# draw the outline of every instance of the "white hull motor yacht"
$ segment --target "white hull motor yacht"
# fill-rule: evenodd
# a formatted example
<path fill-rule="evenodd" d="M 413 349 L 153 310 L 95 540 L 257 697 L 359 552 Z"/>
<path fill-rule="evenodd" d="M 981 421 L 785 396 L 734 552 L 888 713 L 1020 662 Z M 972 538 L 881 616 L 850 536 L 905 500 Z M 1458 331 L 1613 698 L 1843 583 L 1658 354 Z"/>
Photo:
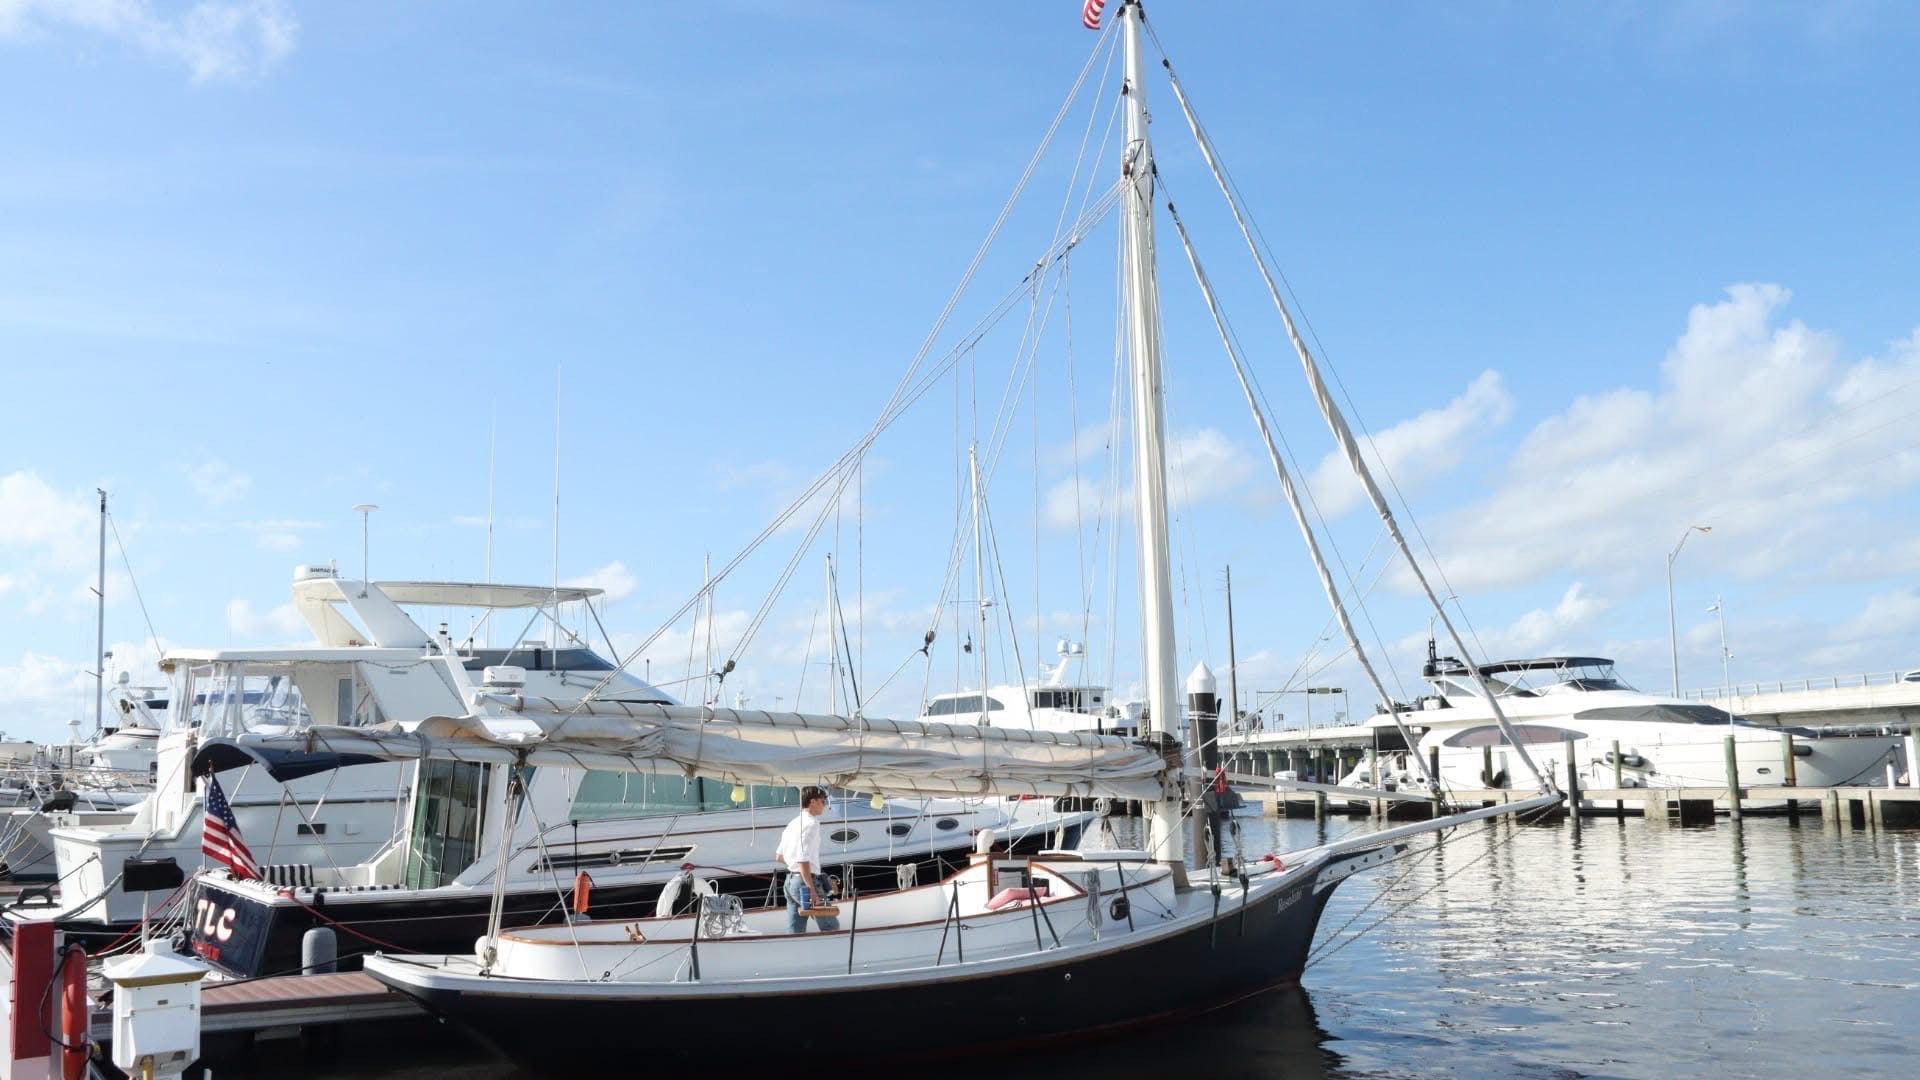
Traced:
<path fill-rule="evenodd" d="M 48 833 L 55 826 L 124 824 L 132 818 L 132 809 L 153 790 L 159 740 L 168 703 L 164 688 L 132 687 L 129 675 L 124 671 L 103 700 L 118 717 L 118 725 L 101 729 L 91 741 L 40 747 L 9 765 L 0 777 L 0 805 L 14 808 L 0 814 L 0 875 L 19 881 L 53 878 L 56 868 Z"/>
<path fill-rule="evenodd" d="M 180 902 L 185 886 L 162 898 L 127 892 L 119 887 L 127 861 L 170 860 L 186 875 L 201 866 L 205 744 L 300 731 L 314 724 L 354 727 L 463 711 L 490 669 L 522 690 L 565 703 L 607 678 L 612 689 L 646 700 L 658 699 L 642 680 L 619 672 L 580 642 L 521 641 L 503 650 L 454 641 L 444 621 L 436 634 L 423 630 L 406 609 L 426 607 L 469 614 L 480 626 L 497 610 L 550 610 L 551 623 L 562 635 L 561 604 L 588 603 L 600 590 L 437 582 L 363 582 L 343 579 L 327 567 L 299 567 L 293 585 L 294 604 L 318 639 L 314 646 L 247 650 L 175 650 L 164 655 L 161 666 L 176 680 L 168 728 L 160 738 L 157 785 L 125 821 L 57 825 L 45 831 L 57 861 L 60 918 L 73 932 L 116 931 L 141 920 L 144 908 Z M 245 840 L 260 864 L 342 869 L 375 857 L 405 828 L 413 765 L 373 760 L 337 770 L 324 758 L 272 767 L 241 753 L 213 764 Z"/>
<path fill-rule="evenodd" d="M 1504 713 L 1535 758 L 1560 774 L 1566 768 L 1565 739 L 1573 739 L 1573 763 L 1583 788 L 1614 788 L 1616 771 L 1624 787 L 1709 788 L 1726 785 L 1725 739 L 1735 738 L 1741 786 L 1779 786 L 1786 783 L 1782 729 L 1762 727 L 1705 704 L 1637 690 L 1620 679 L 1611 660 L 1599 657 L 1561 656 L 1508 661 L 1479 666 Z M 1414 751 L 1431 762 L 1437 752 L 1441 782 L 1450 788 L 1504 787 L 1514 778 L 1513 748 L 1496 723 L 1486 695 L 1458 659 L 1436 656 L 1431 645 L 1423 675 L 1435 691 L 1401 716 L 1421 733 Z M 1858 784 L 1879 776 L 1900 742 L 1897 736 L 1822 735 L 1807 729 L 1788 729 L 1793 736 L 1794 782 L 1802 787 Z M 1419 786 L 1423 781 L 1418 763 L 1404 751 L 1382 755 L 1378 780 L 1390 787 Z M 1364 762 L 1347 775 L 1342 784 L 1367 786 L 1375 768 Z M 1384 715 L 1369 720 L 1369 726 L 1389 727 L 1392 719 Z"/>
<path fill-rule="evenodd" d="M 1133 736 L 1141 731 L 1142 703 L 1114 701 L 1107 687 L 1070 677 L 1075 661 L 1085 663 L 1084 644 L 1062 640 L 1057 643 L 1058 663 L 1043 669 L 1047 677 L 1037 686 L 993 685 L 984 696 L 975 689 L 944 693 L 929 697 L 919 719 L 923 721 L 971 723 L 1062 733 L 1088 733 Z"/>

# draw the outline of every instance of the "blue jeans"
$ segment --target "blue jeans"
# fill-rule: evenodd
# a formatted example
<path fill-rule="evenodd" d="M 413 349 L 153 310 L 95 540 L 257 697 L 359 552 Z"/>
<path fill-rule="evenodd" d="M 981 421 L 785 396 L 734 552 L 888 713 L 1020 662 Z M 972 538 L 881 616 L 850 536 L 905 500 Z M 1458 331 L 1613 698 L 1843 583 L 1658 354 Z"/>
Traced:
<path fill-rule="evenodd" d="M 787 901 L 788 927 L 790 933 L 805 933 L 809 917 L 800 914 L 802 908 L 814 906 L 813 902 L 816 898 L 809 895 L 804 878 L 798 873 L 790 872 L 786 874 L 783 891 Z M 812 916 L 821 931 L 832 931 L 839 929 L 839 920 L 833 916 Z"/>

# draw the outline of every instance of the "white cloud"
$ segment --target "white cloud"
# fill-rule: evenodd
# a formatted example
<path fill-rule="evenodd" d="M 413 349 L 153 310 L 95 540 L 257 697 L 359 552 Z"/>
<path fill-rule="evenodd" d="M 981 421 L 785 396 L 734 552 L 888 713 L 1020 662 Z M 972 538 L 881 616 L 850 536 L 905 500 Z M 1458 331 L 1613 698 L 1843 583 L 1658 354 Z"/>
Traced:
<path fill-rule="evenodd" d="M 1443 407 L 1427 411 L 1377 433 L 1363 443 L 1362 453 L 1377 476 L 1389 473 L 1404 492 L 1427 478 L 1447 473 L 1458 465 L 1469 443 L 1508 421 L 1514 404 L 1496 371 L 1484 371 L 1459 395 Z M 1361 504 L 1365 492 L 1343 456 L 1338 450 L 1328 453 L 1311 473 L 1308 482 L 1321 512 L 1331 519 Z"/>
<path fill-rule="evenodd" d="M 1245 449 L 1212 427 L 1170 435 L 1167 444 L 1168 501 L 1176 508 L 1229 499 L 1241 494 L 1256 472 L 1255 461 Z M 1077 484 L 1072 476 L 1055 483 L 1046 493 L 1042 514 L 1044 522 L 1051 528 L 1073 528 L 1081 521 L 1101 516 L 1106 485 L 1096 474 L 1082 470 Z M 1088 454 L 1101 448 L 1103 437 L 1076 438 L 1075 453 Z M 1119 508 L 1123 513 L 1134 504 L 1130 486 L 1118 493 Z"/>
<path fill-rule="evenodd" d="M 13 548 L 19 554 L 63 568 L 90 565 L 95 561 L 98 523 L 96 499 L 88 494 L 65 495 L 55 490 L 32 471 L 21 470 L 0 477 L 0 548 Z"/>
<path fill-rule="evenodd" d="M 254 612 L 249 602 L 242 598 L 235 598 L 228 603 L 226 613 L 229 630 L 238 637 L 253 639 L 268 637 L 283 639 L 308 637 L 306 624 L 290 602 L 263 613 Z"/>
<path fill-rule="evenodd" d="M 210 505 L 219 506 L 239 499 L 251 485 L 251 476 L 234 469 L 218 459 L 209 459 L 201 464 L 185 469 L 188 480 L 197 494 Z"/>
<path fill-rule="evenodd" d="M 1847 517 L 1835 511 L 1849 502 L 1893 496 L 1920 482 L 1920 453 L 1909 445 L 1905 401 L 1920 378 L 1920 333 L 1892 344 L 1884 358 L 1842 365 L 1836 340 L 1797 321 L 1776 321 L 1790 294 L 1778 285 L 1734 285 L 1720 303 L 1696 305 L 1662 365 L 1658 391 L 1622 387 L 1578 398 L 1562 412 L 1540 421 L 1518 446 L 1491 496 L 1442 516 L 1432 533 L 1453 586 L 1468 589 L 1526 583 L 1557 573 L 1646 576 L 1690 523 L 1712 524 L 1716 564 L 1749 578 L 1808 563 L 1809 551 L 1829 557 L 1852 542 Z"/>
<path fill-rule="evenodd" d="M 1832 635 L 1842 642 L 1858 642 L 1897 637 L 1910 638 L 1915 630 L 1920 630 L 1920 589 L 1908 587 L 1870 597 L 1859 614 L 1836 627 Z"/>
<path fill-rule="evenodd" d="M 563 584 L 573 587 L 597 588 L 604 591 L 603 601 L 610 603 L 621 600 L 632 594 L 638 587 L 640 581 L 619 561 L 614 561 L 585 575 L 567 579 Z"/>
<path fill-rule="evenodd" d="M 292 533 L 282 532 L 263 532 L 256 534 L 256 544 L 267 551 L 288 552 L 298 549 L 302 543 L 301 537 Z"/>
<path fill-rule="evenodd" d="M 265 74 L 294 50 L 299 26 L 286 0 L 199 0 L 183 10 L 167 10 L 152 0 L 0 0 L 0 36 L 19 37 L 37 36 L 59 28 L 75 29 L 130 43 L 150 53 L 184 65 L 195 82 L 238 79 Z"/>
<path fill-rule="evenodd" d="M 1505 629 L 1482 635 L 1489 658 L 1502 658 L 1510 656 L 1543 655 L 1582 652 L 1579 642 L 1592 640 L 1594 620 L 1610 606 L 1607 602 L 1593 595 L 1582 582 L 1574 582 L 1553 607 L 1530 610 Z"/>

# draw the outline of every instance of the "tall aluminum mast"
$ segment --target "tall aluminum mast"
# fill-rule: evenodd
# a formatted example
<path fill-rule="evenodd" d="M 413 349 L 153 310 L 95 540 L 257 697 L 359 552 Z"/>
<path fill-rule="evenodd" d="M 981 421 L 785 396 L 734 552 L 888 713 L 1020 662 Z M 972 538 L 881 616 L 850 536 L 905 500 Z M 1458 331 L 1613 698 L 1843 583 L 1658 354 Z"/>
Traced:
<path fill-rule="evenodd" d="M 1154 169 L 1144 85 L 1143 14 L 1137 0 L 1127 0 L 1120 13 L 1125 37 L 1126 142 L 1121 163 L 1125 184 L 1123 228 L 1133 395 L 1133 433 L 1144 660 L 1151 730 L 1172 735 L 1181 709 L 1173 631 L 1160 328 L 1153 221 Z M 1157 860 L 1182 865 L 1185 856 L 1179 827 L 1180 805 L 1176 796 L 1150 805 L 1147 850 Z"/>

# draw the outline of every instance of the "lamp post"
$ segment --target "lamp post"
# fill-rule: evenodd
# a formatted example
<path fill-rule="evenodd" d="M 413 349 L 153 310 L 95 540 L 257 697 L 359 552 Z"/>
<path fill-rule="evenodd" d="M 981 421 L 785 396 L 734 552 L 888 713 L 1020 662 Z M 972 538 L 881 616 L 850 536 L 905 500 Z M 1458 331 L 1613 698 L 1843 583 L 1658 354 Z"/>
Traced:
<path fill-rule="evenodd" d="M 1682 535 L 1679 541 L 1667 557 L 1666 566 L 1666 577 L 1669 612 L 1670 652 L 1671 656 L 1673 692 L 1676 697 L 1680 694 L 1680 686 L 1677 655 L 1677 627 L 1675 613 L 1673 583 L 1673 567 L 1678 555 L 1692 532 L 1711 533 L 1711 526 L 1691 525 Z"/>
<path fill-rule="evenodd" d="M 367 585 L 370 576 L 368 566 L 368 537 L 370 513 L 379 509 L 377 505 L 369 503 L 365 503 L 354 506 L 354 511 L 363 514 L 363 572 L 362 585 L 359 596 L 363 597 L 367 596 Z"/>
<path fill-rule="evenodd" d="M 1730 698 L 1730 687 L 1729 664 L 1731 653 L 1727 646 L 1724 617 L 1724 607 L 1721 596 L 1717 595 L 1714 604 L 1707 609 L 1708 613 L 1717 614 L 1723 670 L 1722 691 L 1723 702 Z M 1728 709 L 1731 723 L 1732 714 Z"/>

